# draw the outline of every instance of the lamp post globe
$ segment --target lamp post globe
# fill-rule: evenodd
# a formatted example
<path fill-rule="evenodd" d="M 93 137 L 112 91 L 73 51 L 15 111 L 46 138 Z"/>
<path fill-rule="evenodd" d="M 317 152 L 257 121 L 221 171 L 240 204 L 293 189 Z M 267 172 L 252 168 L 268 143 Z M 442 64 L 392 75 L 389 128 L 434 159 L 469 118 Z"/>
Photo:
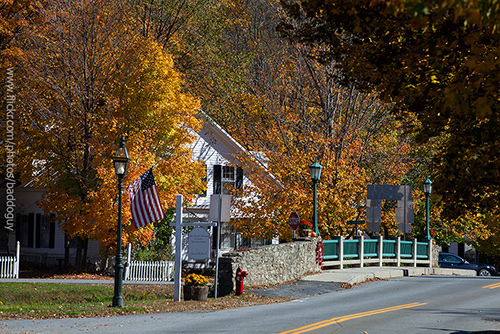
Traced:
<path fill-rule="evenodd" d="M 317 183 L 319 182 L 321 175 L 322 168 L 323 168 L 316 160 L 315 163 L 314 163 L 309 166 L 311 179 L 313 183 L 313 193 L 314 191 L 313 198 L 313 228 L 317 236 L 321 236 L 318 228 L 317 205 Z"/>
<path fill-rule="evenodd" d="M 112 305 L 114 307 L 123 307 L 122 285 L 123 283 L 123 264 L 121 251 L 122 227 L 122 181 L 128 170 L 129 158 L 125 145 L 125 140 L 123 136 L 121 138 L 119 147 L 113 159 L 113 162 L 116 174 L 118 178 L 118 217 L 117 240 L 117 250 L 115 260 L 115 271 L 114 294 Z"/>
<path fill-rule="evenodd" d="M 426 197 L 426 233 L 425 240 L 428 241 L 432 239 L 432 237 L 430 233 L 429 218 L 430 211 L 429 208 L 429 201 L 430 195 L 432 191 L 432 183 L 428 176 L 427 178 L 423 184 L 423 190 Z"/>

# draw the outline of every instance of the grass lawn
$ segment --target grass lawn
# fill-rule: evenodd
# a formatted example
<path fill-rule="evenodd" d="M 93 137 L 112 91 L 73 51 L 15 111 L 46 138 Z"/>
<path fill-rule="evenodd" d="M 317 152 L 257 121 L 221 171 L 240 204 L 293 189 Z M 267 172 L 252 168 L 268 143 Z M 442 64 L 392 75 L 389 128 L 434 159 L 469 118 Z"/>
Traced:
<path fill-rule="evenodd" d="M 207 302 L 191 301 L 173 302 L 174 289 L 173 285 L 123 285 L 124 308 L 113 308 L 111 305 L 115 287 L 111 284 L 97 284 L 93 285 L 77 284 L 42 283 L 7 283 L 0 283 L 0 319 L 26 319 L 49 318 L 86 317 L 97 317 L 130 314 L 147 313 L 221 310 L 231 308 L 288 301 L 293 298 L 279 297 L 264 297 L 252 294 L 237 296 L 233 294 L 216 299 L 209 298 Z"/>

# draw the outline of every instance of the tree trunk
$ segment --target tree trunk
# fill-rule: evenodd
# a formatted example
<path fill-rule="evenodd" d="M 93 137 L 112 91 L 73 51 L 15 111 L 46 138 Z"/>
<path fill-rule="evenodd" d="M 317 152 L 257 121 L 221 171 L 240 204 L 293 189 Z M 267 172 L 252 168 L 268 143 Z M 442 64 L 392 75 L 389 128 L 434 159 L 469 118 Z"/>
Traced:
<path fill-rule="evenodd" d="M 66 270 L 69 266 L 70 262 L 70 240 L 69 236 L 65 233 L 64 242 L 65 253 L 64 254 L 64 267 Z"/>
<path fill-rule="evenodd" d="M 82 238 L 78 237 L 76 237 L 77 239 L 77 247 L 75 259 L 75 268 L 76 270 L 80 270 L 81 269 L 82 261 L 82 254 L 83 242 Z"/>
<path fill-rule="evenodd" d="M 86 237 L 83 241 L 83 251 L 82 264 L 81 269 L 85 271 L 87 270 L 87 263 L 88 247 L 88 243 L 89 239 L 87 238 Z"/>

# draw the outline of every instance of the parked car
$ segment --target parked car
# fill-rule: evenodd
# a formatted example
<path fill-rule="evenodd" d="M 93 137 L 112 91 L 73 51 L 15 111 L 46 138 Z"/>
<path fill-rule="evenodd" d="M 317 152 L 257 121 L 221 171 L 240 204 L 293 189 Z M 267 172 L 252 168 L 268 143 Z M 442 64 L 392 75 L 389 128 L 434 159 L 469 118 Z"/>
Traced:
<path fill-rule="evenodd" d="M 439 253 L 439 258 L 438 262 L 440 267 L 445 268 L 464 269 L 475 270 L 478 276 L 489 276 L 498 274 L 496 270 L 493 266 L 487 264 L 475 263 L 471 263 L 457 255 L 449 253 Z"/>

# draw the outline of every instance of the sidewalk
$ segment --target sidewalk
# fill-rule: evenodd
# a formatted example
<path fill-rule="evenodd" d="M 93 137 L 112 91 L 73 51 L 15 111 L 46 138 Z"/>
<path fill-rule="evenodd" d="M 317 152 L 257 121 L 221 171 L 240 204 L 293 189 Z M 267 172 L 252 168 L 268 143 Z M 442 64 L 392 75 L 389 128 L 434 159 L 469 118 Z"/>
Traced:
<path fill-rule="evenodd" d="M 343 283 L 352 285 L 361 283 L 373 279 L 386 279 L 409 276 L 435 275 L 456 276 L 476 276 L 477 274 L 475 270 L 454 269 L 415 267 L 366 267 L 362 268 L 337 269 L 329 270 L 325 270 L 320 273 L 304 277 L 302 280 L 306 281 L 329 282 Z"/>
<path fill-rule="evenodd" d="M 452 276 L 475 276 L 478 274 L 473 270 L 450 269 L 415 267 L 365 267 L 363 268 L 355 268 L 343 269 L 325 270 L 320 273 L 307 276 L 293 282 L 285 284 L 257 289 L 249 289 L 248 292 L 255 293 L 264 296 L 278 296 L 298 298 L 306 298 L 314 295 L 332 292 L 342 290 L 346 285 L 354 285 L 376 279 L 386 279 L 410 276 L 435 275 Z"/>

